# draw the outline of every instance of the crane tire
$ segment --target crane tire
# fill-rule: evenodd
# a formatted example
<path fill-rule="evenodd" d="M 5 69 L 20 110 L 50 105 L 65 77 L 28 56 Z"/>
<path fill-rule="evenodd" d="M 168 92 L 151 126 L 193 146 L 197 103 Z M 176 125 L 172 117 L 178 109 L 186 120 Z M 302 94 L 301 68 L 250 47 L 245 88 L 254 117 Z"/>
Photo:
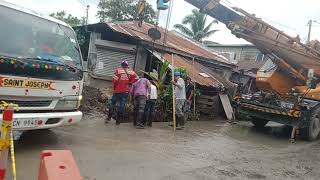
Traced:
<path fill-rule="evenodd" d="M 262 128 L 266 126 L 265 125 L 270 121 L 267 120 L 255 117 L 251 117 L 251 121 L 254 126 L 258 128 Z"/>
<path fill-rule="evenodd" d="M 308 127 L 302 129 L 302 134 L 305 139 L 309 141 L 313 141 L 317 139 L 319 137 L 320 129 L 320 107 L 317 107 L 312 113 L 309 120 L 309 124 Z"/>

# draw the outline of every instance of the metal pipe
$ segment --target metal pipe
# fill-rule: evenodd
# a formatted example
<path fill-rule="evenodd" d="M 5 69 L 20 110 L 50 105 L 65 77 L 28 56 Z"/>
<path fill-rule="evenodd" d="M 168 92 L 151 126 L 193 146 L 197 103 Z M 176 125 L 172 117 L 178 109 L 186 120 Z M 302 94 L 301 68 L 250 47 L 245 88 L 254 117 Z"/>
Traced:
<path fill-rule="evenodd" d="M 172 92 L 173 109 L 173 128 L 175 132 L 176 129 L 176 115 L 175 117 L 176 111 L 176 107 L 175 92 L 175 87 L 173 83 L 172 84 L 172 90 L 173 94 Z M 173 53 L 171 57 L 172 59 L 171 58 L 172 66 L 172 81 L 174 81 L 174 68 L 175 70 L 174 65 L 174 55 Z"/>
<path fill-rule="evenodd" d="M 196 88 L 195 87 L 195 66 L 194 68 L 195 63 L 195 59 L 193 56 L 193 113 L 195 116 L 196 110 L 196 104 L 195 99 L 196 101 L 195 94 L 196 96 L 195 92 Z"/>
<path fill-rule="evenodd" d="M 312 20 L 311 19 L 308 23 L 309 28 L 308 32 L 307 43 L 311 42 L 310 41 L 311 35 L 312 24 Z"/>

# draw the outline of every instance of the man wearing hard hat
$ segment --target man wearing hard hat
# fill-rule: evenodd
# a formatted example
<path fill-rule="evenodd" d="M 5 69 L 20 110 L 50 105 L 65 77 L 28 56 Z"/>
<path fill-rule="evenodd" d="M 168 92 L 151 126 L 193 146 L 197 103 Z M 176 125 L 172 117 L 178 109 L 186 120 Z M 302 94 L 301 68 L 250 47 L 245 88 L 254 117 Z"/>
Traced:
<path fill-rule="evenodd" d="M 175 72 L 174 75 L 174 81 L 172 82 L 174 86 L 174 90 L 176 102 L 176 115 L 177 119 L 176 128 L 179 129 L 183 129 L 184 127 L 184 114 L 183 109 L 186 99 L 185 83 L 183 79 L 181 77 L 181 73 L 179 72 Z"/>
<path fill-rule="evenodd" d="M 132 84 L 137 81 L 138 77 L 138 76 L 133 70 L 129 68 L 128 63 L 127 61 L 122 61 L 121 63 L 121 67 L 115 69 L 115 73 L 114 73 L 112 82 L 113 86 L 113 95 L 111 101 L 111 105 L 109 109 L 109 112 L 108 117 L 106 122 L 110 121 L 112 117 L 116 103 L 119 101 L 120 105 L 119 109 L 118 110 L 118 115 L 116 119 L 116 125 L 119 125 L 121 121 L 122 121 L 124 117 L 124 113 L 127 100 L 131 87 Z"/>

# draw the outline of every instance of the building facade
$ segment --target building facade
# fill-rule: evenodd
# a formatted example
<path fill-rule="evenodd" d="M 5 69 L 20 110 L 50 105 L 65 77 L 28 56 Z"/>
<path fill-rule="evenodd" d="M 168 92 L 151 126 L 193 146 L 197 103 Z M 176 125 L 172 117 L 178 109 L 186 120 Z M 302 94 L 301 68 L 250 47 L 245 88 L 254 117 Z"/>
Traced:
<path fill-rule="evenodd" d="M 143 75 L 143 71 L 148 72 L 158 69 L 159 61 L 162 61 L 166 54 L 170 54 L 170 56 L 166 56 L 165 60 L 171 61 L 172 56 L 175 60 L 175 62 L 184 61 L 192 65 L 193 59 L 197 67 L 192 68 L 197 69 L 196 73 L 189 74 L 194 76 L 197 83 L 211 87 L 217 86 L 216 81 L 223 84 L 228 81 L 232 74 L 232 69 L 236 66 L 225 57 L 211 51 L 197 42 L 195 42 L 173 31 L 165 31 L 162 27 L 157 27 L 161 34 L 161 39 L 154 41 L 148 36 L 148 30 L 155 26 L 144 22 L 140 28 L 136 22 L 117 22 L 115 23 L 99 23 L 86 26 L 74 27 L 78 31 L 86 31 L 90 34 L 88 47 L 81 47 L 81 49 L 87 49 L 87 52 L 82 52 L 82 54 L 87 54 L 87 65 L 90 76 L 96 79 L 100 79 L 110 81 L 112 77 L 115 68 L 119 66 L 121 61 L 126 60 L 131 68 L 141 75 Z M 209 77 L 202 77 L 199 73 L 213 74 Z M 190 73 L 193 70 L 189 69 Z"/>
<path fill-rule="evenodd" d="M 208 44 L 207 46 L 213 51 L 221 54 L 228 58 L 232 63 L 236 64 L 241 61 L 262 61 L 264 60 L 264 56 L 254 45 L 246 44 L 225 45 L 220 44 Z"/>
<path fill-rule="evenodd" d="M 211 51 L 217 52 L 226 57 L 233 63 L 237 66 L 233 70 L 232 75 L 229 80 L 235 83 L 240 84 L 244 87 L 244 91 L 248 93 L 256 90 L 255 83 L 255 77 L 257 72 L 267 59 L 267 57 L 257 49 L 254 45 L 248 44 L 242 44 L 228 45 L 216 44 L 212 43 L 206 45 Z"/>

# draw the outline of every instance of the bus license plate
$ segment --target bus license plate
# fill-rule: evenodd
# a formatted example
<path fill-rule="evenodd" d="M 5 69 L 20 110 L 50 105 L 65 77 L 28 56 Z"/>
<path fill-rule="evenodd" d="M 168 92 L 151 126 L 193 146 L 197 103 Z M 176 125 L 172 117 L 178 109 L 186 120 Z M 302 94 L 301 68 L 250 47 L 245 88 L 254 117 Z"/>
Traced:
<path fill-rule="evenodd" d="M 16 128 L 22 128 L 31 127 L 35 127 L 36 125 L 36 119 L 14 119 L 13 123 L 13 127 Z"/>

